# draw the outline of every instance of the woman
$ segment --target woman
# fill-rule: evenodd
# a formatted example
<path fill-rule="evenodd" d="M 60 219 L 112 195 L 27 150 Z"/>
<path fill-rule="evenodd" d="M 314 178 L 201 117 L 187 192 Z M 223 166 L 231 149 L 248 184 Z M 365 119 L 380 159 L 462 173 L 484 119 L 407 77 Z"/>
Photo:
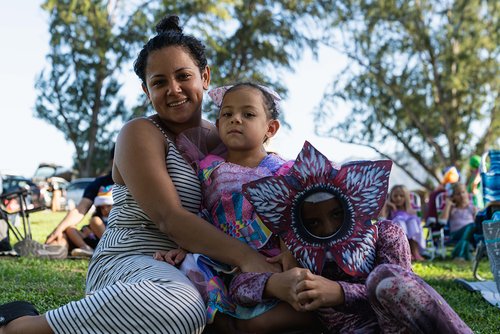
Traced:
<path fill-rule="evenodd" d="M 38 316 L 36 310 L 27 303 L 11 303 L 0 306 L 0 334 L 20 331 L 42 333 L 132 333 L 201 333 L 206 323 L 205 308 L 202 298 L 187 278 L 174 266 L 153 259 L 153 252 L 181 247 L 193 253 L 201 253 L 218 260 L 239 267 L 243 271 L 275 271 L 275 267 L 267 263 L 264 257 L 246 245 L 226 235 L 197 216 L 201 197 L 199 182 L 194 172 L 181 156 L 174 144 L 176 136 L 184 130 L 200 126 L 213 128 L 200 118 L 203 93 L 209 86 L 210 76 L 203 45 L 194 37 L 182 34 L 176 15 L 161 20 L 157 27 L 158 34 L 143 47 L 134 65 L 134 70 L 141 80 L 143 89 L 157 113 L 152 117 L 135 119 L 125 125 L 118 136 L 113 169 L 113 178 L 116 184 L 113 190 L 114 204 L 107 227 L 90 263 L 86 286 L 87 297 Z"/>

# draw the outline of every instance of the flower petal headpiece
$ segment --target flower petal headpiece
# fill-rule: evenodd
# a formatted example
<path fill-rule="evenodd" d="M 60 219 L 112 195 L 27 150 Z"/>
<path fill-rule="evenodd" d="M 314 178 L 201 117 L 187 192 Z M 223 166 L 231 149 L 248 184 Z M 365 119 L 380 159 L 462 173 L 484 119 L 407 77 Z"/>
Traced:
<path fill-rule="evenodd" d="M 374 223 L 386 199 L 389 177 L 392 164 L 391 160 L 367 161 L 353 161 L 339 167 L 331 162 L 322 154 L 306 141 L 294 164 L 287 174 L 260 179 L 243 185 L 243 194 L 251 202 L 259 216 L 269 229 L 280 236 L 294 256 L 302 265 L 315 273 L 320 274 L 327 259 L 332 260 L 348 275 L 366 277 L 375 265 L 375 246 L 378 235 L 377 225 Z M 300 208 L 302 201 L 314 193 L 330 193 L 340 200 L 344 210 L 344 220 L 339 230 L 329 237 L 318 237 L 311 234 L 302 223 L 300 215 Z"/>
<path fill-rule="evenodd" d="M 208 93 L 209 96 L 215 104 L 219 107 L 221 107 L 224 95 L 225 95 L 226 91 L 232 87 L 234 86 L 232 85 L 228 85 L 226 86 L 222 86 L 211 89 Z M 261 85 L 256 85 L 258 86 L 263 90 L 269 93 L 272 97 L 275 103 L 279 110 L 279 101 L 281 101 L 281 98 L 278 93 L 268 87 Z"/>

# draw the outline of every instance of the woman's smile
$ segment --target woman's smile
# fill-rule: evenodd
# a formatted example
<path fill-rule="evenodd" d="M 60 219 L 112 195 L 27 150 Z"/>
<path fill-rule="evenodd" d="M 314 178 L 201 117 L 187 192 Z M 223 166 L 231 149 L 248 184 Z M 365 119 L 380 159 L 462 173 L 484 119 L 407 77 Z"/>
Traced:
<path fill-rule="evenodd" d="M 176 107 L 181 105 L 189 101 L 188 100 L 187 98 L 179 101 L 173 102 L 167 104 L 168 107 Z"/>

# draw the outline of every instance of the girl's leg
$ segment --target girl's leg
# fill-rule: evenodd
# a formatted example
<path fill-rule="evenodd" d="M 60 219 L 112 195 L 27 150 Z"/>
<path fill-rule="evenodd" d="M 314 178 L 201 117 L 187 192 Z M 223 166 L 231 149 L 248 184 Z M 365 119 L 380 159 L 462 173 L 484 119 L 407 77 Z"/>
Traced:
<path fill-rule="evenodd" d="M 406 234 L 409 240 L 410 247 L 412 258 L 412 260 L 419 261 L 425 260 L 421 255 L 420 250 L 425 248 L 425 242 L 423 234 L 423 231 L 420 219 L 416 216 L 412 215 L 405 220 L 406 226 Z"/>
<path fill-rule="evenodd" d="M 89 222 L 89 224 L 90 228 L 95 235 L 100 239 L 102 236 L 105 230 L 105 226 L 103 220 L 98 217 L 92 217 Z"/>
<path fill-rule="evenodd" d="M 456 234 L 453 239 L 458 239 L 458 240 L 453 250 L 452 255 L 453 258 L 462 258 L 469 261 L 471 257 L 470 253 L 471 249 L 471 243 L 475 226 L 474 224 L 470 224 L 465 226 L 461 229 L 459 231 L 455 232 Z"/>
<path fill-rule="evenodd" d="M 290 331 L 307 330 L 313 333 L 320 333 L 322 328 L 318 326 L 318 319 L 312 312 L 301 312 L 294 310 L 288 303 L 281 302 L 277 306 L 266 312 L 254 318 L 246 320 L 236 319 L 235 323 L 238 332 L 245 333 L 278 333 Z"/>
<path fill-rule="evenodd" d="M 86 249 L 89 247 L 85 242 L 81 233 L 79 230 L 73 227 L 68 227 L 65 232 L 68 238 L 71 242 L 73 244 L 78 248 L 82 248 Z"/>
<path fill-rule="evenodd" d="M 237 332 L 235 325 L 235 318 L 221 312 L 217 312 L 214 319 L 212 324 L 207 325 L 203 333 L 212 334 L 233 334 Z"/>
<path fill-rule="evenodd" d="M 380 327 L 388 333 L 401 331 L 401 327 L 407 328 L 409 332 L 426 333 L 473 333 L 470 329 L 440 295 L 431 287 L 415 274 L 396 265 L 384 264 L 376 267 L 370 274 L 366 282 L 368 298 L 379 320 Z"/>
<path fill-rule="evenodd" d="M 411 252 L 412 261 L 423 261 L 426 259 L 420 254 L 419 245 L 415 240 L 411 239 L 409 239 L 410 250 Z"/>
<path fill-rule="evenodd" d="M 6 326 L 0 327 L 0 334 L 15 334 L 30 333 L 49 334 L 53 333 L 53 332 L 46 319 L 44 315 L 38 316 L 26 316 L 18 318 L 8 323 Z"/>

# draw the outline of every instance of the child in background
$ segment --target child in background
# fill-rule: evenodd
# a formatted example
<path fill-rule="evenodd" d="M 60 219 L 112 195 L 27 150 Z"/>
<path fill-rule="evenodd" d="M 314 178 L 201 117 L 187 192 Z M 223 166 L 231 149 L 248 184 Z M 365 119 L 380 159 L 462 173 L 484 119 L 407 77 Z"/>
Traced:
<path fill-rule="evenodd" d="M 481 210 L 484 206 L 482 194 L 481 178 L 480 171 L 481 157 L 477 155 L 473 155 L 469 161 L 469 172 L 466 183 L 468 193 L 472 195 L 473 205 L 477 208 Z"/>
<path fill-rule="evenodd" d="M 107 186 L 101 186 L 97 196 L 94 200 L 95 211 L 90 219 L 89 224 L 84 226 L 79 230 L 72 226 L 67 228 L 66 232 L 70 246 L 76 247 L 71 250 L 71 256 L 76 256 L 91 257 L 98 243 L 104 232 L 108 217 L 114 203 L 112 196 L 112 185 Z"/>
<path fill-rule="evenodd" d="M 202 213 L 209 222 L 226 233 L 248 244 L 270 258 L 282 262 L 285 270 L 296 265 L 295 258 L 288 252 L 282 253 L 286 248 L 274 234 L 262 223 L 251 205 L 242 194 L 242 185 L 253 180 L 285 173 L 291 165 L 277 155 L 265 151 L 264 143 L 276 134 L 280 126 L 278 119 L 279 111 L 278 107 L 279 95 L 268 88 L 251 83 L 240 83 L 233 86 L 216 88 L 208 93 L 220 110 L 216 123 L 220 138 L 227 149 L 227 157 L 211 154 L 205 156 L 187 141 L 185 136 L 180 136 L 176 142 L 188 161 L 194 161 L 202 187 L 203 203 Z M 232 302 L 232 298 L 227 293 L 226 286 L 235 275 L 218 273 L 216 264 L 212 267 L 208 258 L 199 255 L 188 254 L 180 248 L 169 252 L 156 252 L 155 258 L 176 265 L 182 263 L 181 268 L 197 287 L 207 303 L 208 323 L 213 322 L 217 311 L 241 320 L 234 321 L 238 331 L 265 333 L 272 333 L 303 328 L 311 329 L 314 318 L 310 313 L 297 312 L 286 303 L 273 300 L 261 303 L 252 307 L 243 307 Z M 234 332 L 235 328 L 219 328 L 218 332 Z"/>
<path fill-rule="evenodd" d="M 465 185 L 457 182 L 451 185 L 451 191 L 450 196 L 447 196 L 445 208 L 439 218 L 448 221 L 450 232 L 450 237 L 451 241 L 456 243 L 451 257 L 459 260 L 470 260 L 471 256 L 470 253 L 472 248 L 471 243 L 473 236 L 475 226 L 474 221 L 477 210 L 471 202 Z"/>
<path fill-rule="evenodd" d="M 424 259 L 419 252 L 425 248 L 425 243 L 421 221 L 414 211 L 411 207 L 410 194 L 407 188 L 403 185 L 394 185 L 391 189 L 387 200 L 381 212 L 381 216 L 390 220 L 391 220 L 401 226 L 409 242 L 412 261 L 422 261 Z"/>

